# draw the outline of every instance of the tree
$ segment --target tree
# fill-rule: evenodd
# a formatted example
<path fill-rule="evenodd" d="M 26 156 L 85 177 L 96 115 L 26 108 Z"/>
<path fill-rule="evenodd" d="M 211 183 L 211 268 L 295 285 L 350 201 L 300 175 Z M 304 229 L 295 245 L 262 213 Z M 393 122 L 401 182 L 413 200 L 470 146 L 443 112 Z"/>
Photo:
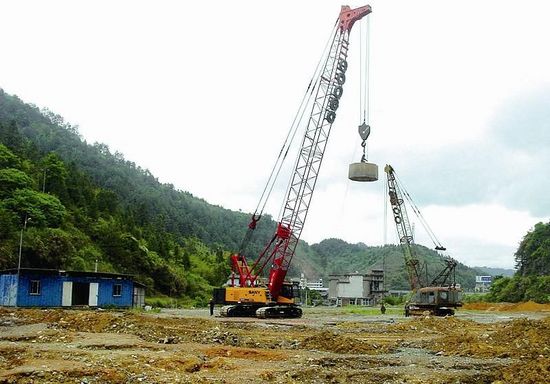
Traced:
<path fill-rule="evenodd" d="M 63 200 L 67 198 L 67 192 L 66 181 L 68 174 L 68 172 L 62 160 L 54 153 L 48 153 L 42 161 L 42 190 L 43 192 L 47 191 L 56 195 Z"/>
<path fill-rule="evenodd" d="M 17 169 L 11 168 L 6 168 L 4 169 L 0 169 L 0 197 L 5 198 L 10 196 L 15 190 L 20 189 L 27 189 L 32 188 L 33 180 L 25 173 Z"/>
<path fill-rule="evenodd" d="M 25 255 L 22 259 L 22 265 L 35 268 L 42 268 L 65 269 L 69 264 L 76 252 L 72 242 L 71 236 L 66 232 L 57 228 L 30 228 L 25 235 L 26 239 L 24 245 Z"/>
<path fill-rule="evenodd" d="M 108 190 L 102 189 L 97 192 L 95 197 L 97 208 L 100 212 L 104 212 L 113 213 L 117 212 L 119 205 L 118 198 L 115 192 Z"/>
<path fill-rule="evenodd" d="M 10 148 L 19 153 L 23 147 L 24 143 L 24 139 L 19 130 L 17 124 L 15 120 L 11 120 L 3 124 L 0 121 L 0 141 Z"/>
<path fill-rule="evenodd" d="M 17 156 L 4 145 L 5 144 L 0 143 L 0 168 L 19 168 L 21 164 L 21 162 L 18 156 Z"/>
<path fill-rule="evenodd" d="M 16 214 L 10 210 L 7 209 L 0 204 L 0 240 L 4 241 L 10 238 L 19 231 L 16 230 L 17 226 L 18 218 Z"/>
<path fill-rule="evenodd" d="M 47 194 L 34 191 L 30 189 L 18 189 L 13 192 L 12 196 L 0 203 L 4 208 L 17 214 L 22 223 L 26 216 L 32 218 L 32 225 L 36 226 L 57 227 L 61 225 L 66 215 L 66 210 L 57 197 Z"/>
<path fill-rule="evenodd" d="M 506 277 L 498 276 L 494 279 L 487 297 L 488 301 L 505 302 L 514 302 L 527 301 L 531 300 L 540 303 L 546 303 L 550 302 L 550 276 L 535 276 L 537 275 L 522 276 L 517 274 L 512 277 Z"/>
<path fill-rule="evenodd" d="M 517 274 L 522 276 L 533 275 L 550 275 L 550 223 L 544 224 L 540 222 L 534 226 L 533 230 L 528 232 L 524 237 L 519 246 L 515 254 Z"/>

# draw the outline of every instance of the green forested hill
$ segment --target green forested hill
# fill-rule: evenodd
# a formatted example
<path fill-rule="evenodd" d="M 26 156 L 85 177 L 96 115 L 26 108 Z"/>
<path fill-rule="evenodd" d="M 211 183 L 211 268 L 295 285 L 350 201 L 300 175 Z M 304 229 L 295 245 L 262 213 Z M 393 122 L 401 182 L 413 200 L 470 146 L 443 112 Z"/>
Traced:
<path fill-rule="evenodd" d="M 224 282 L 228 273 L 224 250 L 241 234 L 234 231 L 246 226 L 246 215 L 233 213 L 207 204 L 187 193 L 176 191 L 172 186 L 160 184 L 150 173 L 126 161 L 118 154 L 112 155 L 104 145 L 87 145 L 79 136 L 73 127 L 64 123 L 60 117 L 23 103 L 16 97 L 8 95 L 0 91 L 0 268 L 16 268 L 20 232 L 27 217 L 27 223 L 22 250 L 22 266 L 27 267 L 93 270 L 97 260 L 99 270 L 134 274 L 147 285 L 149 294 L 155 292 L 187 297 L 201 301 L 207 300 L 211 288 Z M 224 231 L 211 231 L 208 226 L 224 226 Z"/>
<path fill-rule="evenodd" d="M 384 268 L 386 272 L 387 284 L 388 289 L 410 289 L 401 247 L 397 245 L 389 245 L 377 247 L 370 247 L 363 244 L 349 244 L 339 239 L 328 239 L 311 246 L 318 258 L 317 263 L 323 267 L 326 274 L 336 273 L 365 272 L 372 268 Z M 427 274 L 431 279 L 445 267 L 441 257 L 437 252 L 420 245 L 415 245 L 418 258 L 423 265 L 427 265 Z M 466 288 L 473 288 L 475 284 L 475 275 L 480 272 L 459 263 L 456 269 L 456 281 Z"/>
<path fill-rule="evenodd" d="M 97 186 L 114 192 L 123 209 L 127 211 L 136 225 L 152 225 L 158 230 L 185 236 L 195 236 L 210 245 L 220 244 L 235 250 L 243 236 L 249 220 L 249 215 L 234 212 L 209 204 L 185 191 L 177 191 L 171 184 L 162 184 L 147 170 L 132 162 L 125 160 L 122 154 L 116 152 L 112 154 L 106 145 L 97 143 L 90 145 L 79 136 L 75 127 L 63 122 L 63 118 L 48 111 L 42 111 L 31 105 L 25 104 L 16 97 L 1 93 L 0 98 L 0 121 L 15 125 L 24 137 L 29 139 L 40 153 L 54 152 L 66 163 L 76 167 L 90 178 Z M 257 253 L 271 234 L 271 228 L 267 231 L 269 225 L 263 225 L 258 236 L 261 241 L 251 243 L 252 249 Z M 270 222 L 267 216 L 262 222 Z"/>
<path fill-rule="evenodd" d="M 23 266 L 92 270 L 97 259 L 100 270 L 134 274 L 148 286 L 148 291 L 205 300 L 211 288 L 222 283 L 228 274 L 227 254 L 238 249 L 251 215 L 214 206 L 188 192 L 176 190 L 171 184 L 162 184 L 148 171 L 125 159 L 120 153 L 113 153 L 103 144 L 88 144 L 79 135 L 76 128 L 64 122 L 60 116 L 25 103 L 15 96 L 8 95 L 0 89 L 0 222 L 0 268 L 15 268 L 19 236 L 25 217 L 30 217 L 23 247 Z M 337 273 L 356 271 L 365 272 L 373 266 L 381 266 L 384 259 L 389 273 L 389 288 L 405 290 L 408 286 L 400 248 L 394 246 L 370 247 L 363 244 L 349 244 L 337 239 L 330 239 L 312 246 L 300 241 L 289 275 L 298 277 L 302 272 L 311 279 Z M 256 256 L 272 235 L 276 224 L 270 218 L 264 216 L 247 251 L 249 257 Z M 473 285 L 475 271 L 460 266 L 459 281 L 466 287 Z M 442 265 L 435 252 L 419 246 L 419 254 L 427 259 L 430 266 Z"/>
<path fill-rule="evenodd" d="M 550 302 L 550 222 L 546 223 L 537 223 L 532 230 L 525 235 L 518 248 L 515 254 L 517 273 L 512 277 L 503 277 L 495 279 L 491 287 L 491 291 L 489 295 L 489 300 L 498 301 L 509 301 L 514 302 L 532 300 L 542 303 L 546 303 Z"/>

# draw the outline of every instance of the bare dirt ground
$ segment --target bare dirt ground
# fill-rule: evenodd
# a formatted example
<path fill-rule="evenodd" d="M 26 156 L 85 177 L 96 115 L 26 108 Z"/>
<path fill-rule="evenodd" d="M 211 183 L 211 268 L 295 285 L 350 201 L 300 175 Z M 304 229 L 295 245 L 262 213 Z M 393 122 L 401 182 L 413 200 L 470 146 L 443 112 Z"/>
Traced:
<path fill-rule="evenodd" d="M 148 313 L 92 310 L 30 309 L 0 308 L 0 383 L 294 383 L 538 383 L 550 383 L 550 307 L 538 307 L 533 303 L 525 303 L 523 307 L 517 306 L 475 304 L 451 318 L 405 318 L 399 315 L 369 316 L 353 314 L 337 308 L 306 308 L 302 319 L 282 320 L 232 319 L 208 316 L 207 310 L 164 310 L 159 313 Z"/>

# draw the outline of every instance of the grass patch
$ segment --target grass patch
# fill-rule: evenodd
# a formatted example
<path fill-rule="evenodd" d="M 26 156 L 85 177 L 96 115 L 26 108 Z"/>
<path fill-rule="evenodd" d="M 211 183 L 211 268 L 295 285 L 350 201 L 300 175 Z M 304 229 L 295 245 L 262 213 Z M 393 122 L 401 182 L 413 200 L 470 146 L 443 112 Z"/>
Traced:
<path fill-rule="evenodd" d="M 356 314 L 367 316 L 377 316 L 382 315 L 379 307 L 362 307 L 348 306 L 342 308 L 343 313 L 347 313 Z M 403 315 L 404 311 L 404 307 L 386 307 L 386 311 L 384 316 L 388 316 Z"/>
<path fill-rule="evenodd" d="M 201 300 L 196 300 L 186 297 L 178 297 L 178 298 L 163 296 L 158 296 L 154 297 L 145 297 L 145 305 L 148 305 L 154 308 L 196 308 L 207 307 Z"/>
<path fill-rule="evenodd" d="M 381 316 L 380 307 L 373 307 L 355 306 L 349 305 L 351 306 L 339 307 L 329 307 L 325 306 L 311 307 L 303 307 L 305 313 L 318 314 L 324 314 L 329 313 L 332 315 L 343 315 L 356 314 L 364 316 Z M 384 316 L 395 316 L 404 314 L 404 306 L 386 306 L 386 311 Z"/>

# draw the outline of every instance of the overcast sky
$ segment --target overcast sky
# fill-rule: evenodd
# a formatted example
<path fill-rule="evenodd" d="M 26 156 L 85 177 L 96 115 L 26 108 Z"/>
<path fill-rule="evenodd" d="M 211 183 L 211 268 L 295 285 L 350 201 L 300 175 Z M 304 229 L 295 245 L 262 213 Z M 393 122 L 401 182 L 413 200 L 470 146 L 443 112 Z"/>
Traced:
<path fill-rule="evenodd" d="M 254 210 L 269 173 L 340 10 L 341 1 L 50 1 L 1 1 L 0 6 L 0 34 L 2 41 L 0 68 L 0 88 L 40 107 L 47 107 L 77 126 L 86 142 L 102 142 L 165 181 L 219 206 L 249 212 Z M 550 21 L 550 2 L 541 1 L 371 1 L 370 25 L 370 123 L 372 131 L 368 146 L 368 160 L 378 164 L 380 180 L 375 183 L 354 183 L 347 180 L 348 164 L 360 160 L 359 117 L 359 54 L 365 25 L 355 24 L 351 38 L 348 77 L 302 238 L 312 244 L 330 236 L 374 246 L 397 242 L 392 220 L 384 230 L 384 165 L 390 163 L 450 256 L 468 265 L 514 267 L 513 255 L 523 236 L 539 221 L 548 221 L 550 210 L 548 166 L 550 162 Z M 282 181 L 267 208 L 277 218 L 287 180 Z M 417 243 L 432 246 L 418 222 L 415 232 Z M 349 3 L 353 8 L 366 3 Z"/>

